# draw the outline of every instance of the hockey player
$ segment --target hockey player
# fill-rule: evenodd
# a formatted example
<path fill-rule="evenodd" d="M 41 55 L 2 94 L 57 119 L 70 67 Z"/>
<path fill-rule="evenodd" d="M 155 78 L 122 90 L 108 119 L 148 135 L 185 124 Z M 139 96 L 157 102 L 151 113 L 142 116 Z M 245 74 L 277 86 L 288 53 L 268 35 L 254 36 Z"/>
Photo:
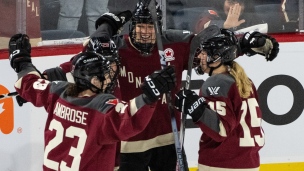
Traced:
<path fill-rule="evenodd" d="M 198 163 L 199 171 L 240 171 L 258 171 L 260 164 L 259 151 L 264 145 L 264 134 L 261 126 L 262 114 L 258 102 L 258 95 L 255 87 L 253 83 L 247 76 L 244 70 L 238 63 L 233 60 L 237 58 L 238 42 L 235 36 L 228 31 L 223 29 L 219 35 L 209 39 L 205 42 L 202 42 L 198 49 L 196 56 L 199 66 L 198 74 L 207 73 L 210 77 L 205 81 L 200 89 L 200 97 L 193 91 L 184 89 L 176 94 L 175 106 L 180 112 L 183 106 L 185 113 L 191 116 L 194 123 L 201 129 L 203 133 L 199 142 L 200 146 Z M 248 37 L 252 36 L 248 33 Z"/>
<path fill-rule="evenodd" d="M 9 58 L 11 66 L 18 74 L 18 80 L 15 84 L 16 91 L 20 94 L 20 96 L 37 107 L 44 107 L 48 113 L 45 130 L 45 144 L 43 168 L 44 171 L 58 170 L 105 171 L 113 171 L 116 154 L 116 148 L 117 142 L 127 139 L 141 132 L 147 125 L 155 112 L 156 101 L 160 93 L 166 93 L 172 89 L 175 85 L 175 75 L 173 67 L 168 67 L 162 70 L 156 71 L 146 77 L 142 84 L 143 92 L 126 102 L 120 100 L 111 94 L 109 94 L 115 86 L 120 66 L 119 60 L 115 55 L 104 57 L 103 55 L 93 52 L 84 52 L 76 55 L 72 61 L 72 73 L 75 83 L 71 83 L 63 81 L 57 81 L 51 82 L 41 78 L 40 74 L 32 63 L 29 51 L 30 47 L 28 35 L 18 34 L 12 37 L 9 42 L 10 58 Z"/>
<path fill-rule="evenodd" d="M 134 11 L 131 22 L 129 35 L 115 36 L 123 25 L 128 12 L 123 12 L 116 15 L 111 13 L 107 13 L 101 16 L 96 22 L 97 30 L 92 36 L 92 40 L 101 35 L 107 35 L 110 37 L 114 36 L 113 39 L 119 47 L 119 52 L 121 59 L 121 73 L 118 79 L 119 83 L 119 87 L 115 90 L 115 94 L 120 97 L 125 101 L 128 101 L 141 93 L 140 83 L 145 80 L 144 76 L 157 69 L 161 68 L 158 51 L 155 44 L 155 32 L 151 15 L 146 5 L 139 1 Z M 176 155 L 174 141 L 174 136 L 172 132 L 170 115 L 168 108 L 167 100 L 165 96 L 161 96 L 157 103 L 154 115 L 144 131 L 133 137 L 125 140 L 121 142 L 121 152 L 120 171 L 131 171 L 136 170 L 141 171 L 145 171 L 149 169 L 152 171 L 157 171 L 161 170 L 172 171 L 176 169 Z M 166 30 L 162 32 L 162 38 L 167 65 L 174 65 L 177 80 L 176 87 L 172 90 L 172 94 L 176 93 L 180 90 L 182 73 L 187 67 L 191 40 L 195 36 L 188 31 L 170 30 Z M 264 47 L 266 40 L 272 45 L 276 43 L 276 40 L 260 33 L 259 37 L 250 37 L 250 41 L 254 44 L 247 44 L 248 50 L 252 46 L 259 48 Z M 261 54 L 265 56 L 267 60 L 272 60 L 276 57 L 277 52 L 272 50 L 272 46 L 268 46 Z M 161 24 L 162 12 L 159 6 L 156 6 L 159 25 Z M 179 128 L 180 113 L 176 111 L 175 116 L 177 119 Z M 64 73 L 70 72 L 64 69 L 69 67 L 56 68 L 58 70 L 62 69 Z M 67 66 L 72 63 L 68 62 L 60 66 Z M 273 52 L 270 56 L 268 52 Z M 257 41 L 262 39 L 265 41 Z M 88 46 L 91 46 L 89 41 Z"/>

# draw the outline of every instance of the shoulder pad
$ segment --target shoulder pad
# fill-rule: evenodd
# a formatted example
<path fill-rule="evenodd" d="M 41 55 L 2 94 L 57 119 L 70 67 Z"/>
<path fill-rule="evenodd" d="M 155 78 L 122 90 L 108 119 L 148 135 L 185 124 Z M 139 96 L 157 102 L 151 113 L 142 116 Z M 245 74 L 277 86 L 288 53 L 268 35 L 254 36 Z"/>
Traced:
<path fill-rule="evenodd" d="M 69 83 L 64 81 L 52 81 L 50 84 L 50 93 L 60 95 L 62 95 L 62 92 L 65 91 L 65 90 Z"/>
<path fill-rule="evenodd" d="M 114 95 L 110 94 L 106 94 L 100 93 L 98 96 L 98 98 L 94 98 L 94 100 L 98 106 L 98 110 L 105 114 L 113 107 L 117 105 L 120 102 Z"/>
<path fill-rule="evenodd" d="M 234 78 L 232 76 L 225 74 L 219 74 L 212 76 L 207 79 L 206 82 L 204 82 L 202 89 L 203 90 L 203 94 L 210 96 L 218 96 L 227 97 L 228 95 L 228 93 L 231 87 L 235 82 Z"/>

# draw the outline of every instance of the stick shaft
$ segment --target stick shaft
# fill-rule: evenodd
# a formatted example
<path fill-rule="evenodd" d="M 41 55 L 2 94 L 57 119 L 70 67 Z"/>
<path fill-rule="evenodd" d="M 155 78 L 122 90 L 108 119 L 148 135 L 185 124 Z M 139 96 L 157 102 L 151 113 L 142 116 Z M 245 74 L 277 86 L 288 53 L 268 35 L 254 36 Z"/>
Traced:
<path fill-rule="evenodd" d="M 18 95 L 18 93 L 16 92 L 11 92 L 9 93 L 0 95 L 0 101 L 1 99 L 10 98 Z"/>
<path fill-rule="evenodd" d="M 168 107 L 170 113 L 171 119 L 171 124 L 174 137 L 176 153 L 177 157 L 178 169 L 180 171 L 185 171 L 184 162 L 184 160 L 182 152 L 181 143 L 180 145 L 178 130 L 175 116 L 174 109 L 172 103 L 171 92 L 170 92 L 166 94 Z M 149 4 L 149 10 L 151 14 L 153 20 L 154 26 L 156 33 L 156 41 L 160 58 L 160 62 L 161 66 L 162 69 L 166 67 L 166 63 L 164 55 L 163 46 L 161 35 L 161 30 L 158 24 L 157 16 L 156 11 L 156 5 L 155 0 L 151 0 Z"/>

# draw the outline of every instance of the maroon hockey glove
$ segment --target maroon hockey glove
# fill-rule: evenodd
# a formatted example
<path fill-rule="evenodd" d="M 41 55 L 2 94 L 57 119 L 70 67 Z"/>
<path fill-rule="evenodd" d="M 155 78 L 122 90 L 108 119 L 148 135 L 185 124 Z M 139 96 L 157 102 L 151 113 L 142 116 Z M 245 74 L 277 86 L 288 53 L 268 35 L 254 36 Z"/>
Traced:
<path fill-rule="evenodd" d="M 279 53 L 279 43 L 272 37 L 265 34 L 263 34 L 259 32 L 248 32 L 244 34 L 245 35 L 241 38 L 240 45 L 243 53 L 244 53 L 249 56 L 255 55 L 256 54 L 264 55 L 267 61 L 271 61 L 276 58 L 278 53 Z"/>
<path fill-rule="evenodd" d="M 181 112 L 182 112 L 182 108 L 184 107 L 184 111 L 186 115 L 187 114 L 191 116 L 194 122 L 198 121 L 199 119 L 203 114 L 207 105 L 204 98 L 203 97 L 199 97 L 194 91 L 188 90 L 187 90 L 183 88 L 183 89 L 178 92 L 175 96 L 176 96 L 174 105 L 177 110 Z"/>
<path fill-rule="evenodd" d="M 156 71 L 150 75 L 145 77 L 144 81 L 141 85 L 141 88 L 143 92 L 143 97 L 146 103 L 149 104 L 153 103 L 153 102 L 157 101 L 161 94 L 166 93 L 167 93 L 172 89 L 175 87 L 176 81 L 175 71 L 174 67 L 170 66 L 169 66 L 165 68 L 166 69 Z"/>
<path fill-rule="evenodd" d="M 131 11 L 127 10 L 117 14 L 109 13 L 105 13 L 98 18 L 95 23 L 95 28 L 97 29 L 101 24 L 106 23 L 107 23 L 112 27 L 114 35 L 115 34 L 119 34 L 120 30 L 123 26 L 126 23 L 131 19 L 132 15 Z"/>
<path fill-rule="evenodd" d="M 11 67 L 18 73 L 19 71 L 20 73 L 20 65 L 23 63 L 27 62 L 31 63 L 31 54 L 30 56 L 31 50 L 31 45 L 29 41 L 29 37 L 25 34 L 16 34 L 10 38 L 8 49 L 9 47 L 9 54 L 10 54 L 9 58 Z"/>

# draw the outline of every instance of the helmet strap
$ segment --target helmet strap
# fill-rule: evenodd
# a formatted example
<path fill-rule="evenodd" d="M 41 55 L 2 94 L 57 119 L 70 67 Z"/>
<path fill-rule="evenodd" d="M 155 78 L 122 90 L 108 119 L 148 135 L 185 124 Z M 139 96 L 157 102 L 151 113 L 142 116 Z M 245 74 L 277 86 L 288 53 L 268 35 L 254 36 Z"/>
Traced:
<path fill-rule="evenodd" d="M 104 86 L 104 81 L 101 81 L 97 76 L 93 76 L 91 79 L 91 80 L 95 77 L 97 77 L 94 79 L 98 79 L 101 83 L 101 88 L 99 88 L 92 83 L 93 82 L 87 82 L 90 84 L 88 86 L 91 91 L 97 94 L 100 93 L 104 92 L 104 90 L 102 89 Z"/>
<path fill-rule="evenodd" d="M 222 66 L 223 63 L 221 62 L 218 66 L 214 67 L 210 67 L 209 64 L 207 65 L 210 69 L 209 74 L 210 77 L 212 75 L 213 71 L 221 66 Z"/>

